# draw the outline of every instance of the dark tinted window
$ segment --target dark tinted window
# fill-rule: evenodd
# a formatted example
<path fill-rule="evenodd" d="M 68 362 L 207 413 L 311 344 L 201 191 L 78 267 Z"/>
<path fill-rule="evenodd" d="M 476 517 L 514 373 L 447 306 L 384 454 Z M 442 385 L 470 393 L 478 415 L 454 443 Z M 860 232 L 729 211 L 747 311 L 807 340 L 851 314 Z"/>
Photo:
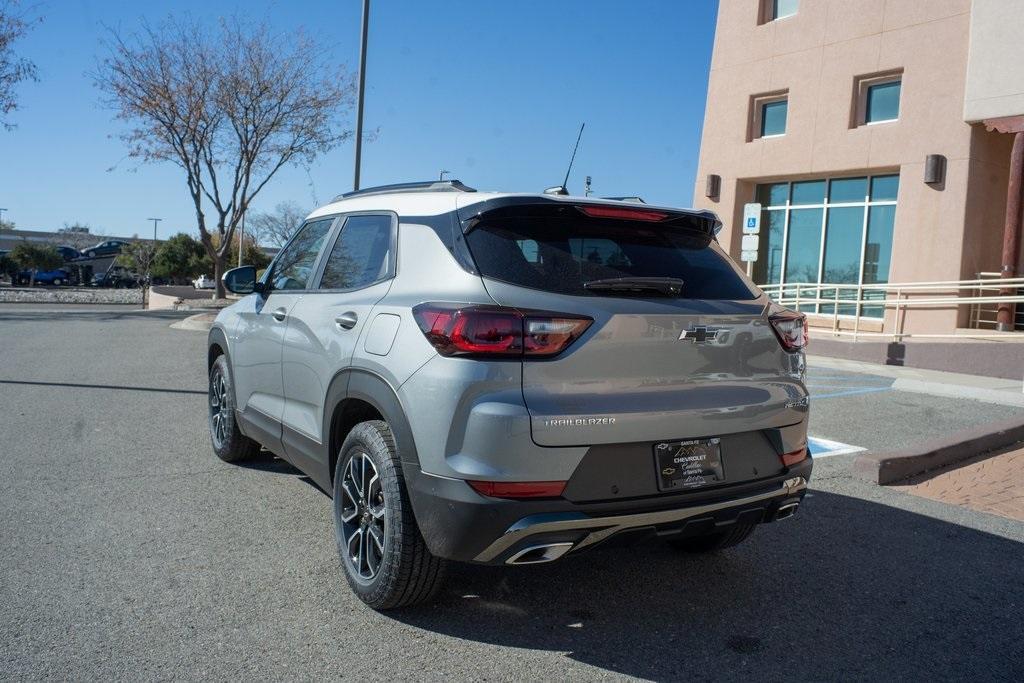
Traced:
<path fill-rule="evenodd" d="M 344 224 L 342 231 L 328 258 L 320 284 L 320 289 L 350 289 L 362 287 L 387 277 L 390 269 L 390 264 L 392 216 L 387 215 L 350 216 Z"/>
<path fill-rule="evenodd" d="M 674 228 L 608 220 L 554 220 L 527 218 L 502 220 L 481 225 L 468 234 L 467 239 L 478 268 L 484 276 L 530 288 L 567 294 L 609 296 L 607 291 L 598 292 L 585 289 L 584 283 L 598 279 L 633 277 L 665 277 L 678 278 L 684 281 L 682 297 L 692 299 L 747 300 L 757 298 L 709 237 Z"/>
<path fill-rule="evenodd" d="M 270 282 L 273 289 L 284 290 L 298 290 L 305 289 L 320 250 L 334 219 L 330 218 L 311 222 L 302 227 L 293 239 L 278 256 L 275 262 Z"/>

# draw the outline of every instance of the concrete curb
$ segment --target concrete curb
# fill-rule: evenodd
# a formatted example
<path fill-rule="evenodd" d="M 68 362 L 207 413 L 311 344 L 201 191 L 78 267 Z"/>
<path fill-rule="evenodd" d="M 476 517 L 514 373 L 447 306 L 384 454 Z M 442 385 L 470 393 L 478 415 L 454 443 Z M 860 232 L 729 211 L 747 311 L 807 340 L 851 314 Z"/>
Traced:
<path fill-rule="evenodd" d="M 211 313 L 207 312 L 190 316 L 184 319 L 171 324 L 170 328 L 191 331 L 208 332 L 211 328 L 217 313 Z"/>
<path fill-rule="evenodd" d="M 890 366 L 819 356 L 807 356 L 808 365 L 812 367 L 827 368 L 894 378 L 893 390 L 919 393 L 963 399 L 969 399 L 1011 406 L 1024 407 L 1024 384 L 1021 380 L 999 378 L 925 369 Z"/>
<path fill-rule="evenodd" d="M 903 378 L 895 380 L 892 386 L 894 390 L 973 400 L 1010 406 L 1024 407 L 1024 392 L 1016 393 L 1003 390 L 975 387 Z"/>
<path fill-rule="evenodd" d="M 889 452 L 866 453 L 859 456 L 853 461 L 853 470 L 856 475 L 878 484 L 888 484 L 943 467 L 998 449 L 1024 441 L 1024 415 L 1012 419 L 958 432 L 943 439 L 934 440 L 909 449 Z"/>

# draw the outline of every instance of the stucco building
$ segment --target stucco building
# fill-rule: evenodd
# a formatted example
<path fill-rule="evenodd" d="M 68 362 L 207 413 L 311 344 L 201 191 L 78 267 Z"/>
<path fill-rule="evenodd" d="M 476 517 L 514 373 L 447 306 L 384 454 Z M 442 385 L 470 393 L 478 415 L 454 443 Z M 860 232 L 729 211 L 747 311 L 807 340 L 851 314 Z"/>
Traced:
<path fill-rule="evenodd" d="M 1007 205 L 1014 139 L 1024 153 L 1024 100 L 1024 2 L 1008 0 L 720 0 L 694 204 L 717 211 L 725 225 L 719 240 L 735 257 L 740 258 L 744 205 L 761 203 L 761 226 L 752 273 L 758 284 L 856 284 L 958 281 L 1004 270 L 1004 247 L 1010 247 L 1012 267 L 1020 274 L 1020 205 Z M 971 307 L 953 305 L 905 311 L 899 323 L 905 332 L 952 332 L 973 323 Z M 863 305 L 859 329 L 892 331 L 897 324 L 894 309 Z M 832 317 L 834 306 L 803 306 L 808 313 Z M 822 298 L 834 295 L 835 287 L 816 290 Z M 840 315 L 854 314 L 856 306 L 840 307 Z M 1018 175 L 1024 165 L 1024 155 L 1015 161 Z M 1024 330 L 1024 317 L 1017 311 L 1017 327 Z M 854 290 L 840 290 L 841 297 L 854 296 Z"/>

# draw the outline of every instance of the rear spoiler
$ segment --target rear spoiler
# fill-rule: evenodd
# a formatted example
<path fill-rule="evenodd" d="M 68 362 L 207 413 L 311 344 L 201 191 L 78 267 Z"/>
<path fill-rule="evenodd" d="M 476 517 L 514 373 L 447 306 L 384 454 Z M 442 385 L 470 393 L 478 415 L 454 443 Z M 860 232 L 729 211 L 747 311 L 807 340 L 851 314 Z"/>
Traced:
<path fill-rule="evenodd" d="M 582 199 L 529 196 L 506 196 L 475 203 L 458 208 L 458 215 L 464 234 L 468 234 L 483 221 L 514 217 L 561 217 L 592 218 L 596 220 L 615 220 L 641 223 L 648 226 L 662 226 L 694 232 L 711 237 L 715 237 L 723 225 L 715 213 L 705 210 L 688 210 L 673 208 L 665 208 L 621 202 L 598 202 Z"/>

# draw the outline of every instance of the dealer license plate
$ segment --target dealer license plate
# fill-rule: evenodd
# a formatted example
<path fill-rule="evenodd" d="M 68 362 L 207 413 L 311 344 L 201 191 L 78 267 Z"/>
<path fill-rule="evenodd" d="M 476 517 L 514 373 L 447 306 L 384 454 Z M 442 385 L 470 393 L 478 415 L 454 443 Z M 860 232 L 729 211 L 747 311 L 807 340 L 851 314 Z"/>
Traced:
<path fill-rule="evenodd" d="M 663 442 L 654 444 L 655 463 L 658 473 L 658 486 L 661 491 L 701 488 L 724 480 L 724 475 L 719 438 Z"/>

